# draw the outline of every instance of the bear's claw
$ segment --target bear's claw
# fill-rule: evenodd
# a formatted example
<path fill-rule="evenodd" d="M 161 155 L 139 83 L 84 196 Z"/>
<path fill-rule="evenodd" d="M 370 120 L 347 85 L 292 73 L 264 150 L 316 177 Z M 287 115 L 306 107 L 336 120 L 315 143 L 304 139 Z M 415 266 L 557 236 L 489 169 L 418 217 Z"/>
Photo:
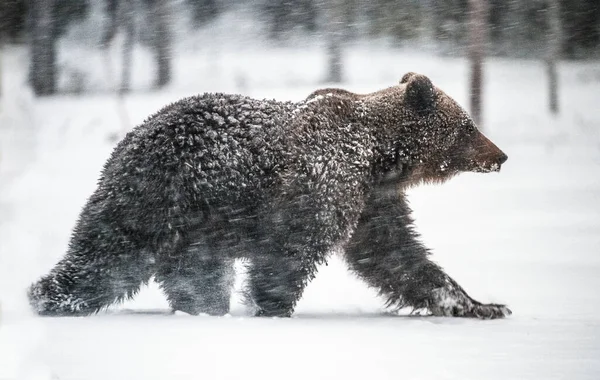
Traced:
<path fill-rule="evenodd" d="M 483 304 L 473 299 L 453 280 L 448 278 L 446 286 L 433 290 L 431 299 L 427 303 L 428 308 L 432 315 L 437 316 L 448 316 L 487 319 L 495 319 L 507 317 L 513 313 L 506 305 L 498 304 Z"/>
<path fill-rule="evenodd" d="M 499 304 L 482 304 L 476 301 L 466 307 L 458 305 L 430 307 L 429 310 L 433 316 L 446 316 L 484 319 L 497 319 L 506 317 L 512 314 L 512 312 L 507 306 Z"/>
<path fill-rule="evenodd" d="M 473 315 L 465 315 L 481 319 L 492 319 L 503 318 L 508 316 L 512 314 L 512 312 L 507 306 L 498 304 L 475 304 L 472 309 L 471 313 L 469 313 Z"/>

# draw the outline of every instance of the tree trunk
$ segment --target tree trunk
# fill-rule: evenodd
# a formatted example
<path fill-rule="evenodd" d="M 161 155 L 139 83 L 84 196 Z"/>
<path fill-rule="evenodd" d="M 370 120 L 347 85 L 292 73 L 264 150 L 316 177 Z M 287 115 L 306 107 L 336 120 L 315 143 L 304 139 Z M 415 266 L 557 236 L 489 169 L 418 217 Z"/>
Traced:
<path fill-rule="evenodd" d="M 344 39 L 344 19 L 343 4 L 342 0 L 332 0 L 323 3 L 323 11 L 325 16 L 327 41 L 327 72 L 325 81 L 331 83 L 342 83 L 343 73 L 342 47 Z"/>
<path fill-rule="evenodd" d="M 124 38 L 122 54 L 122 71 L 120 93 L 126 93 L 130 91 L 131 87 L 131 73 L 133 49 L 135 30 L 134 7 L 133 1 L 129 0 L 120 1 L 121 24 L 124 32 Z"/>
<path fill-rule="evenodd" d="M 2 36 L 0 31 L 0 107 L 2 103 L 3 89 L 3 67 L 2 63 L 3 55 L 3 42 Z M 1 113 L 1 108 L 0 111 Z"/>
<path fill-rule="evenodd" d="M 528 50 L 528 46 L 526 38 L 526 23 L 530 21 L 527 18 L 528 2 L 524 1 L 509 0 L 507 3 L 507 15 L 505 23 L 506 23 L 507 35 L 505 39 L 507 44 L 506 50 L 509 55 L 517 57 L 522 57 L 526 56 Z"/>
<path fill-rule="evenodd" d="M 482 118 L 482 97 L 483 75 L 483 63 L 485 51 L 486 33 L 486 7 L 485 0 L 469 0 L 469 48 L 470 70 L 470 104 L 471 114 L 476 124 L 482 127 L 483 123 Z"/>
<path fill-rule="evenodd" d="M 435 43 L 435 8 L 433 0 L 423 0 L 420 2 L 421 24 L 421 34 L 423 43 L 427 50 L 435 51 L 436 47 Z"/>
<path fill-rule="evenodd" d="M 118 20 L 119 0 L 105 0 L 105 4 L 104 9 L 107 22 L 104 27 L 101 44 L 103 49 L 107 49 L 114 38 L 116 34 L 118 26 Z"/>
<path fill-rule="evenodd" d="M 157 72 L 156 87 L 159 88 L 166 86 L 171 80 L 171 43 L 170 18 L 170 0 L 153 0 L 153 12 L 152 13 L 154 18 L 155 32 L 153 41 L 155 50 L 157 67 Z"/>
<path fill-rule="evenodd" d="M 546 61 L 548 77 L 549 101 L 549 107 L 552 114 L 557 114 L 559 110 L 558 93 L 558 81 L 557 64 L 560 58 L 560 54 L 562 46 L 561 28 L 559 2 L 558 0 L 548 0 L 548 4 L 547 15 L 548 19 L 547 48 Z"/>
<path fill-rule="evenodd" d="M 54 0 L 31 0 L 29 9 L 30 45 L 30 82 L 35 94 L 39 96 L 50 95 L 56 93 L 56 72 L 55 61 L 56 57 L 55 46 L 54 22 L 53 18 Z"/>

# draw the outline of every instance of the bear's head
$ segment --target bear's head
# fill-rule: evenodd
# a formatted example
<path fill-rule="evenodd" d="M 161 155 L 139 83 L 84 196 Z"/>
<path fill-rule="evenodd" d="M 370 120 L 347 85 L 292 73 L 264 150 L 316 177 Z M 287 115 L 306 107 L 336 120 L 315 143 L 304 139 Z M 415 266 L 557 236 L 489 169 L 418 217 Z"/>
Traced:
<path fill-rule="evenodd" d="M 454 100 L 437 87 L 426 76 L 410 72 L 404 75 L 398 86 L 365 96 L 371 106 L 383 107 L 383 112 L 377 112 L 380 120 L 373 120 L 378 130 L 385 129 L 384 135 L 388 145 L 383 147 L 384 155 L 396 162 L 391 171 L 400 172 L 407 185 L 423 182 L 442 182 L 461 172 L 490 172 L 499 171 L 502 165 L 507 159 L 507 155 L 481 133 L 468 113 Z"/>

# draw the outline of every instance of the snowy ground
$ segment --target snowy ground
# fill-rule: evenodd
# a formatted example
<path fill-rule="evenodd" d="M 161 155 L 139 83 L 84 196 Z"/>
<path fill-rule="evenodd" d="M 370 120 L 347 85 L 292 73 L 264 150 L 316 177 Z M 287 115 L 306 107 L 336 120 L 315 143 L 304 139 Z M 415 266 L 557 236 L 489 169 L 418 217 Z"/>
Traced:
<path fill-rule="evenodd" d="M 125 114 L 111 95 L 59 96 L 35 101 L 23 87 L 24 55 L 17 49 L 9 49 L 3 63 L 7 73 L 0 114 L 0 378 L 63 379 L 269 379 L 600 379 L 600 138 L 600 65 L 596 63 L 566 63 L 561 66 L 561 116 L 553 120 L 546 111 L 544 68 L 540 62 L 494 60 L 487 65 L 485 133 L 510 156 L 500 174 L 465 174 L 443 186 L 414 189 L 410 197 L 424 241 L 434 249 L 434 258 L 479 301 L 507 303 L 515 313 L 507 319 L 494 321 L 409 316 L 387 313 L 374 292 L 350 275 L 336 255 L 309 286 L 292 319 L 253 319 L 235 298 L 231 315 L 223 318 L 170 315 L 163 294 L 153 285 L 143 290 L 136 300 L 88 318 L 38 318 L 30 314 L 24 296 L 26 285 L 49 270 L 63 254 L 73 225 L 82 205 L 93 190 L 101 167 L 115 143 L 111 139 L 169 102 L 196 92 L 212 91 L 241 92 L 257 97 L 299 100 L 318 86 L 323 58 L 316 49 L 296 53 L 274 48 L 260 54 L 248 49 L 229 53 L 222 51 L 216 64 L 206 64 L 201 55 L 185 55 L 176 62 L 174 85 L 165 92 L 132 94 L 125 99 Z M 349 53 L 346 89 L 369 91 L 392 85 L 408 70 L 422 72 L 465 105 L 467 69 L 464 60 L 373 48 L 355 48 Z"/>

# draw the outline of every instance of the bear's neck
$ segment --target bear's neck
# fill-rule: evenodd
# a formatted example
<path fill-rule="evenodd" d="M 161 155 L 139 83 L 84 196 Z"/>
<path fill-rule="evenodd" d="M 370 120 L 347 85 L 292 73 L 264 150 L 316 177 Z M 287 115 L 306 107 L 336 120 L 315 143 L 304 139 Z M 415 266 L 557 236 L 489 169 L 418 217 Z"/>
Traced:
<path fill-rule="evenodd" d="M 373 174 L 376 181 L 400 184 L 409 181 L 411 174 L 422 160 L 423 156 L 418 134 L 415 128 L 416 123 L 409 113 L 396 109 L 398 102 L 379 97 L 375 99 L 365 99 L 356 102 L 355 118 L 372 137 L 374 142 L 373 163 Z"/>

